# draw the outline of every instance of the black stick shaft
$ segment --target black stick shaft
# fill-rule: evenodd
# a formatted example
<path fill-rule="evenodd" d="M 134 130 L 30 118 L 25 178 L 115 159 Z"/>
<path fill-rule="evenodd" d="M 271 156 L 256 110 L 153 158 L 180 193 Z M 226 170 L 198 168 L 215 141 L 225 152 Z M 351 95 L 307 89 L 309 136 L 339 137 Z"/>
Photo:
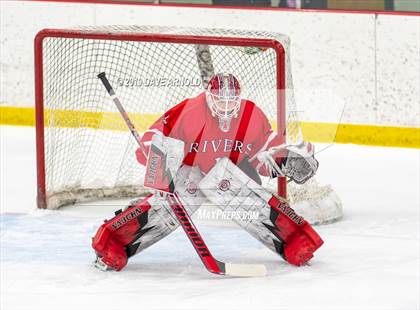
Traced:
<path fill-rule="evenodd" d="M 144 148 L 143 144 L 141 142 L 141 138 L 134 126 L 125 110 L 122 105 L 119 99 L 116 95 L 109 81 L 106 76 L 105 72 L 101 72 L 97 77 L 100 79 L 116 106 L 132 134 L 137 142 L 144 155 L 147 157 Z"/>

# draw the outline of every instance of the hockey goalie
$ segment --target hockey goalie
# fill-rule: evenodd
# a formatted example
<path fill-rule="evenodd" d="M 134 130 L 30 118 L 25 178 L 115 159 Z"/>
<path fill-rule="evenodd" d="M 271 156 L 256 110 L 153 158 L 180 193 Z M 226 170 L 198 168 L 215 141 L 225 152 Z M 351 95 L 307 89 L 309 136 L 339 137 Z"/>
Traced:
<path fill-rule="evenodd" d="M 289 263 L 298 266 L 307 263 L 323 242 L 307 221 L 297 214 L 288 205 L 286 201 L 272 194 L 261 186 L 261 176 L 273 178 L 284 177 L 302 185 L 317 172 L 318 163 L 314 156 L 314 149 L 311 143 L 305 142 L 298 145 L 284 145 L 280 136 L 273 132 L 266 116 L 256 104 L 241 97 L 240 83 L 233 74 L 221 73 L 212 77 L 204 91 L 196 97 L 184 100 L 166 112 L 142 135 L 140 148 L 135 153 L 138 163 L 147 166 L 144 185 L 155 190 L 153 194 L 136 200 L 123 210 L 116 211 L 115 216 L 101 225 L 93 239 L 92 244 L 97 256 L 96 264 L 106 269 L 120 270 L 126 266 L 128 259 L 168 235 L 180 225 L 171 208 L 167 193 L 175 193 L 190 216 L 206 201 L 225 211 L 257 212 L 258 218 L 235 219 L 236 223 Z"/>

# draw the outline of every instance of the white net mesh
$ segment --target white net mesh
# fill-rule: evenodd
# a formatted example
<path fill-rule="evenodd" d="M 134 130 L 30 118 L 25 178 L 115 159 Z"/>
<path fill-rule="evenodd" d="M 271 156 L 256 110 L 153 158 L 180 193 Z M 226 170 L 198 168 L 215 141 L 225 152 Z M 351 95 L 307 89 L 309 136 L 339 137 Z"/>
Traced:
<path fill-rule="evenodd" d="M 72 32 L 79 33 L 75 39 L 62 36 L 44 37 L 42 46 L 44 106 L 45 177 L 48 208 L 56 208 L 65 204 L 108 197 L 130 197 L 144 193 L 143 183 L 144 168 L 137 163 L 134 154 L 136 145 L 114 105 L 97 77 L 98 73 L 105 72 L 139 132 L 143 132 L 165 111 L 186 98 L 195 96 L 203 91 L 203 84 L 215 72 L 231 72 L 239 79 L 244 97 L 252 100 L 262 109 L 275 128 L 278 113 L 277 86 L 277 75 L 280 69 L 286 72 L 286 110 L 287 142 L 297 142 L 301 140 L 301 133 L 297 120 L 289 56 L 289 41 L 286 36 L 273 33 L 230 30 L 148 27 L 127 27 L 113 26 L 100 28 L 83 28 Z M 286 51 L 285 68 L 278 64 L 275 50 L 252 47 L 227 46 L 222 43 L 190 44 L 135 41 L 117 39 L 116 35 L 121 33 L 158 34 L 226 38 L 268 38 L 280 42 Z M 100 39 L 85 38 L 90 33 L 103 33 L 104 37 Z M 266 187 L 274 187 L 277 181 L 273 181 L 264 180 Z"/>

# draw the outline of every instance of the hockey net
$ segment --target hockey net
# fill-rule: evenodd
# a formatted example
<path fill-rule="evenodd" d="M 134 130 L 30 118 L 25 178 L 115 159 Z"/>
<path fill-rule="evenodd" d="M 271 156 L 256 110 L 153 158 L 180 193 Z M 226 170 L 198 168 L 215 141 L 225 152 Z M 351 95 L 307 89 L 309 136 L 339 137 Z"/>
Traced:
<path fill-rule="evenodd" d="M 202 92 L 206 83 L 215 72 L 232 72 L 241 83 L 243 97 L 254 101 L 266 114 L 275 130 L 284 135 L 284 142 L 297 143 L 302 140 L 293 90 L 288 37 L 277 33 L 232 30 L 176 28 L 140 26 L 109 26 L 104 27 L 89 27 L 67 30 L 42 30 L 35 38 L 37 141 L 38 191 L 38 207 L 53 209 L 66 205 L 87 201 L 141 196 L 148 192 L 142 185 L 145 169 L 137 163 L 134 153 L 136 145 L 118 112 L 97 78 L 98 73 L 105 72 L 138 131 L 142 133 L 164 112 L 186 98 L 192 97 Z M 284 179 L 264 179 L 264 186 L 282 196 L 287 196 L 294 203 L 308 201 L 313 197 L 334 191 L 329 187 L 322 187 L 312 180 L 312 186 L 288 188 Z"/>

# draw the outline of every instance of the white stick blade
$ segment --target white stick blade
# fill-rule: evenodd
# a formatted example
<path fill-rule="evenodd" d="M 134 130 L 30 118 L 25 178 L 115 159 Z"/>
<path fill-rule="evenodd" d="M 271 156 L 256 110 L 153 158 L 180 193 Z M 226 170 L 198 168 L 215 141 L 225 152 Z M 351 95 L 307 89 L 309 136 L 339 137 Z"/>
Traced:
<path fill-rule="evenodd" d="M 259 264 L 234 264 L 226 263 L 225 266 L 225 274 L 230 276 L 245 277 L 258 277 L 265 276 L 266 274 L 266 269 L 265 265 Z"/>

